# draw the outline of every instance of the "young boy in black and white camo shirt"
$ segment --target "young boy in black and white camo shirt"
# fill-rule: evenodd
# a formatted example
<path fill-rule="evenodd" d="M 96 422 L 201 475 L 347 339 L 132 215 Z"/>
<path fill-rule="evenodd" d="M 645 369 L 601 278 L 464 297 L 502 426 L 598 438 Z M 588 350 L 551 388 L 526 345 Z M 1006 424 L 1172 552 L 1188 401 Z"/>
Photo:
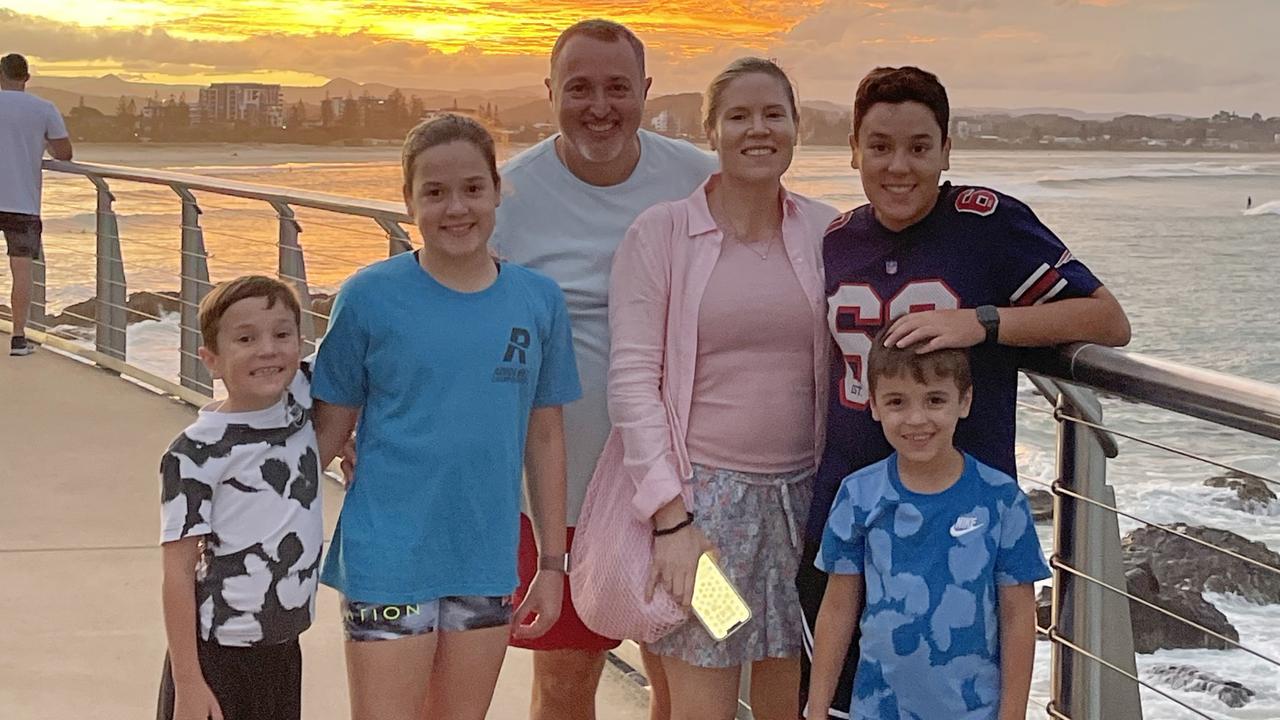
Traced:
<path fill-rule="evenodd" d="M 201 409 L 196 420 L 173 441 L 161 460 L 164 618 L 168 645 L 157 713 L 159 719 L 290 720 L 301 716 L 301 654 L 297 637 L 312 624 L 323 538 L 319 473 L 338 448 L 321 453 L 313 425 L 309 365 L 300 361 L 300 302 L 290 287 L 270 277 L 245 276 L 218 286 L 200 303 L 199 316 L 203 343 L 198 352 L 214 378 L 223 381 L 228 396 Z"/>

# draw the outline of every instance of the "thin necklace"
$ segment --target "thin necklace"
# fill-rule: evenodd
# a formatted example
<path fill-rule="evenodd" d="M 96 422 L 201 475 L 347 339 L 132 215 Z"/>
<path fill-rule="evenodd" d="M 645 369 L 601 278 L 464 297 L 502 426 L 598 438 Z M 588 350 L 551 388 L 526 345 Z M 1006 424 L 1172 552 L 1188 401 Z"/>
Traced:
<path fill-rule="evenodd" d="M 741 234 L 729 219 L 723 208 L 723 201 L 719 201 L 720 214 L 724 219 L 724 227 L 721 231 L 736 242 L 749 250 L 763 261 L 767 261 L 778 234 L 774 234 L 762 241 L 746 242 Z M 755 248 L 762 243 L 764 247 L 764 253 L 760 252 Z"/>
<path fill-rule="evenodd" d="M 763 261 L 767 261 L 775 240 L 776 236 L 770 237 L 763 241 L 749 242 L 744 241 L 735 229 L 726 221 L 727 228 L 725 230 L 725 234 L 729 236 L 740 245 L 746 248 Z M 763 253 L 756 249 L 762 243 L 764 247 Z"/>

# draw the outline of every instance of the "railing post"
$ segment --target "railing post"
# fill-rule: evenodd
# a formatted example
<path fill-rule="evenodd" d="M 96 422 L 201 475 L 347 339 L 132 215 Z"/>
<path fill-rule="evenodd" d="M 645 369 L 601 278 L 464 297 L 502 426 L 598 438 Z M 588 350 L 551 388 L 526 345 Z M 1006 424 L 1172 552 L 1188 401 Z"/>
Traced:
<path fill-rule="evenodd" d="M 182 201 L 180 316 L 180 382 L 182 386 L 210 395 L 214 394 L 212 380 L 208 370 L 199 359 L 197 352 L 201 344 L 201 336 L 198 318 L 198 306 L 211 287 L 207 264 L 207 257 L 200 220 L 201 211 L 195 197 L 187 187 L 176 184 L 170 186 Z"/>
<path fill-rule="evenodd" d="M 88 176 L 97 189 L 96 230 L 96 297 L 95 319 L 96 323 L 95 341 L 96 351 L 124 362 L 127 352 L 127 287 L 120 244 L 117 218 L 113 208 L 114 197 L 103 177 Z"/>
<path fill-rule="evenodd" d="M 1137 676 L 1128 599 L 1058 567 L 1057 563 L 1065 563 L 1083 574 L 1121 589 L 1126 586 L 1117 519 L 1114 512 L 1055 492 L 1052 630 L 1083 650 Z M 1052 646 L 1051 699 L 1057 709 L 1075 720 L 1139 720 L 1143 717 L 1137 684 L 1095 661 L 1056 642 Z M 1101 407 L 1093 393 L 1084 390 L 1058 396 L 1058 484 L 1074 493 L 1115 508 L 1115 493 L 1106 481 L 1106 454 L 1098 433 L 1066 418 L 1101 418 Z"/>
<path fill-rule="evenodd" d="M 394 220 L 376 216 L 375 220 L 383 229 L 387 234 L 389 242 L 389 246 L 388 251 L 390 257 L 400 253 L 412 251 L 413 248 L 407 233 L 399 223 Z"/>
<path fill-rule="evenodd" d="M 315 349 L 315 338 L 314 319 L 311 313 L 312 303 L 306 272 L 305 257 L 298 238 L 301 228 L 291 207 L 285 202 L 272 200 L 270 203 L 277 213 L 279 220 L 279 232 L 278 275 L 282 281 L 293 284 L 301 302 L 300 330 L 303 341 L 302 348 L 303 357 L 309 356 Z"/>
<path fill-rule="evenodd" d="M 32 270 L 33 284 L 31 292 L 31 300 L 28 321 L 28 327 L 42 331 L 47 330 L 46 322 L 47 318 L 46 309 L 47 290 L 46 283 L 46 266 L 44 256 L 32 262 Z"/>

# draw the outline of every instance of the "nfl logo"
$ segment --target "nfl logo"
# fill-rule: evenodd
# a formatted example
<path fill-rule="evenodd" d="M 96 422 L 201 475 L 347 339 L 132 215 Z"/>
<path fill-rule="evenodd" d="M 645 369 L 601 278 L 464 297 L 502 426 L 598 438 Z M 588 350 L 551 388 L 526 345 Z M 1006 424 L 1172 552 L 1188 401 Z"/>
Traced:
<path fill-rule="evenodd" d="M 893 260 L 887 260 L 885 263 L 885 270 L 886 274 L 891 275 L 895 275 L 898 270 L 898 265 L 897 261 Z"/>

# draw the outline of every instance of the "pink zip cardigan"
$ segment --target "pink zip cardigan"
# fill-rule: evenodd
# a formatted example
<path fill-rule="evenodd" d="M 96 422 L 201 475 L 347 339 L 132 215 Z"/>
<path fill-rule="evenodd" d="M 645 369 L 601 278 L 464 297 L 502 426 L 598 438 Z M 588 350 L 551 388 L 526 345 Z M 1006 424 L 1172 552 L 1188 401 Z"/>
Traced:
<path fill-rule="evenodd" d="M 607 402 L 614 432 L 621 441 L 623 470 L 637 484 L 632 506 L 645 520 L 683 491 L 682 480 L 693 477 L 685 440 L 694 383 L 699 305 L 718 258 L 723 237 L 708 208 L 707 191 L 720 177 L 716 173 L 685 200 L 662 203 L 643 212 L 629 229 L 614 257 L 609 298 L 611 344 Z M 822 459 L 831 340 L 827 328 L 821 242 L 826 228 L 838 213 L 832 206 L 781 190 L 783 245 L 812 310 L 815 397 L 813 458 L 815 465 Z"/>

